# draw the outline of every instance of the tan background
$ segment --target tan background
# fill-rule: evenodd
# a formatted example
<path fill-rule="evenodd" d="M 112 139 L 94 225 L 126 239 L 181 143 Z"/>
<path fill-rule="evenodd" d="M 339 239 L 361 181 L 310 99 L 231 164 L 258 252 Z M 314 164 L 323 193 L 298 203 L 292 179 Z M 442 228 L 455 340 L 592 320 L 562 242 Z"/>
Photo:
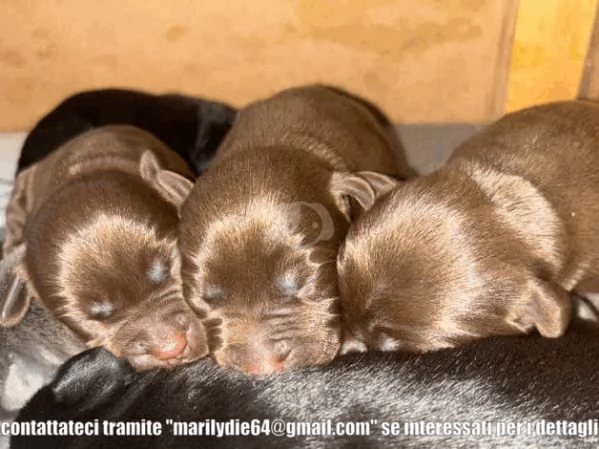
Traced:
<path fill-rule="evenodd" d="M 510 111 L 534 104 L 557 100 L 574 98 L 578 94 L 584 73 L 588 68 L 585 60 L 589 51 L 589 45 L 595 21 L 595 12 L 597 0 L 520 0 L 512 53 L 506 109 Z"/>
<path fill-rule="evenodd" d="M 334 83 L 353 90 L 379 103 L 398 122 L 410 123 L 491 121 L 507 109 L 514 108 L 542 99 L 574 95 L 580 78 L 596 0 L 520 0 L 487 0 L 170 0 L 0 0 L 0 130 L 26 129 L 66 95 L 84 89 L 112 86 L 130 87 L 160 92 L 178 90 L 227 101 L 238 106 L 291 85 L 314 81 Z M 574 62 L 563 82 L 540 92 L 532 92 L 549 73 L 554 79 L 556 67 L 546 63 L 557 55 Z M 557 31 L 578 30 L 553 52 L 538 53 L 554 47 Z M 539 34 L 546 36 L 538 47 L 535 40 Z M 531 60 L 537 71 L 529 71 Z"/>

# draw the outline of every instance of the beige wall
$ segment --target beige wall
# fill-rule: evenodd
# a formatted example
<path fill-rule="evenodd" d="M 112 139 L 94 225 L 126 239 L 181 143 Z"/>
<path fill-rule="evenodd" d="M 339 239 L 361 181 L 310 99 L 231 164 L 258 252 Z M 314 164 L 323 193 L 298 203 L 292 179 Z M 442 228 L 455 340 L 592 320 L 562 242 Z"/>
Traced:
<path fill-rule="evenodd" d="M 503 110 L 516 0 L 171 0 L 0 0 L 0 130 L 25 129 L 67 94 L 83 89 L 110 86 L 133 87 L 155 91 L 180 90 L 224 100 L 240 105 L 288 86 L 313 81 L 331 82 L 352 89 L 380 103 L 398 122 L 476 121 L 493 119 Z"/>

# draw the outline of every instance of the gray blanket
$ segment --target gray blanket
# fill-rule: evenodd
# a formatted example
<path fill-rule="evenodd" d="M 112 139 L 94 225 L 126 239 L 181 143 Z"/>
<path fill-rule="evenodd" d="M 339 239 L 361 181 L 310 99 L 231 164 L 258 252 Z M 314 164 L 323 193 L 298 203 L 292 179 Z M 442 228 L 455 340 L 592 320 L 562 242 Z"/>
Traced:
<path fill-rule="evenodd" d="M 38 302 L 34 301 L 23 321 L 11 328 L 0 328 L 0 421 L 12 421 L 23 406 L 33 395 L 36 391 L 49 382 L 53 377 L 58 367 L 70 357 L 84 350 L 86 346 L 75 334 L 58 320 Z M 0 261 L 0 271 L 12 268 L 13 264 L 8 256 Z M 9 445 L 9 438 L 0 435 L 0 449 L 7 449 Z M 4 235 L 4 230 L 0 228 L 0 235 Z"/>

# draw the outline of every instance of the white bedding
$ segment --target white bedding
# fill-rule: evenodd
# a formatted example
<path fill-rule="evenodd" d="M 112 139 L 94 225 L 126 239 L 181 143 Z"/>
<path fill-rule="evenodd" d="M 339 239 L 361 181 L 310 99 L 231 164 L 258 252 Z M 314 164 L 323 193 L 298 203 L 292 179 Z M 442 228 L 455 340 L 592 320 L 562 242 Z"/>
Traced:
<path fill-rule="evenodd" d="M 4 211 L 12 186 L 17 162 L 21 147 L 27 133 L 0 133 L 0 212 L 0 227 L 4 227 L 5 219 Z"/>

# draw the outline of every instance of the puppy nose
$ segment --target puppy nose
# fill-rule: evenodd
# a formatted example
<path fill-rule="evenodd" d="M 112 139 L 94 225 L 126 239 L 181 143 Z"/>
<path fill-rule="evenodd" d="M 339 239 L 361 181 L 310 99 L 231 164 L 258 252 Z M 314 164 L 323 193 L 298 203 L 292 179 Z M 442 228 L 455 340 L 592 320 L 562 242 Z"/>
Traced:
<path fill-rule="evenodd" d="M 288 358 L 291 352 L 290 344 L 282 341 L 273 344 L 259 341 L 256 341 L 244 347 L 237 347 L 229 350 L 229 358 L 232 364 L 241 370 L 250 374 L 261 375 L 282 371 L 286 368 Z"/>
<path fill-rule="evenodd" d="M 285 360 L 287 356 L 282 357 L 276 357 L 269 359 L 263 360 L 259 363 L 250 363 L 247 368 L 247 373 L 255 375 L 263 375 L 277 372 L 282 371 L 285 367 Z"/>
<path fill-rule="evenodd" d="M 174 321 L 180 330 L 185 330 L 188 328 L 190 324 L 191 318 L 189 314 L 184 312 L 179 312 L 181 313 L 176 314 L 174 318 Z"/>
<path fill-rule="evenodd" d="M 182 353 L 188 344 L 187 339 L 184 333 L 178 332 L 172 335 L 168 338 L 151 348 L 150 353 L 159 360 L 167 360 L 175 358 Z"/>

